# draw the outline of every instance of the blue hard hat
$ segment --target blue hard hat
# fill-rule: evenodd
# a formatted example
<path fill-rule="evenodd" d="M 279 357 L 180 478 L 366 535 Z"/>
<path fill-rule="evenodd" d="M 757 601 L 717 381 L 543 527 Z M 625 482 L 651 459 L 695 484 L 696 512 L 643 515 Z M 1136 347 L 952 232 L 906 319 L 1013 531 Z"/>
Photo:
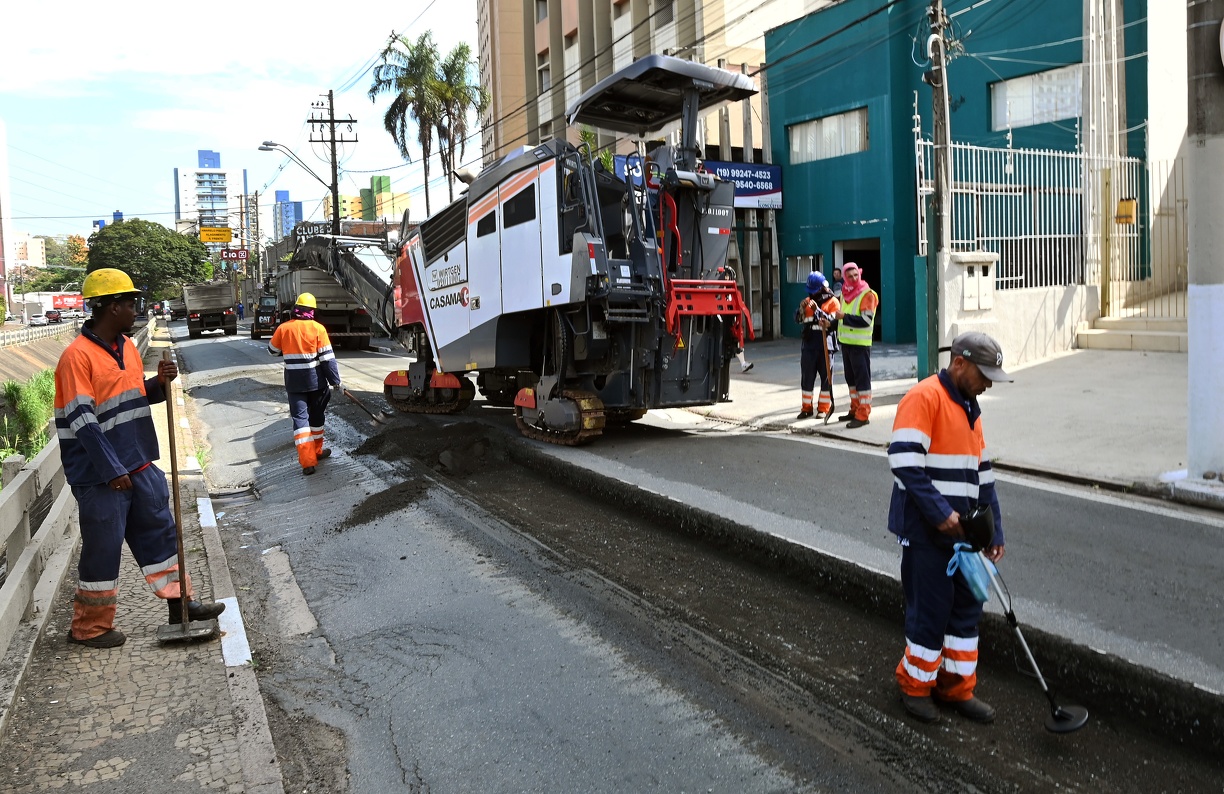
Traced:
<path fill-rule="evenodd" d="M 827 281 L 821 272 L 813 272 L 809 274 L 807 281 L 807 290 L 809 294 L 815 295 L 827 288 Z"/>

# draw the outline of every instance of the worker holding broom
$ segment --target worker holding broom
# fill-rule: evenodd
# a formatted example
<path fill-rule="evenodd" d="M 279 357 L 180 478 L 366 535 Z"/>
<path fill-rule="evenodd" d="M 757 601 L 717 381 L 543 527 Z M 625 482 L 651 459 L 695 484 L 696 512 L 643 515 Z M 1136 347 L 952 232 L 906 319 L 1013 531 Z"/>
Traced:
<path fill-rule="evenodd" d="M 330 457 L 331 449 L 324 449 L 324 430 L 325 410 L 330 400 L 329 385 L 337 391 L 342 389 L 338 365 L 325 327 L 313 319 L 318 302 L 313 294 L 306 292 L 299 294 L 292 312 L 292 319 L 278 326 L 269 342 L 269 353 L 285 358 L 284 379 L 294 431 L 294 441 L 303 475 L 314 475 L 318 461 Z"/>
<path fill-rule="evenodd" d="M 153 593 L 168 602 L 169 623 L 181 623 L 181 595 L 185 589 L 190 621 L 212 619 L 224 610 L 225 604 L 194 602 L 190 579 L 179 569 L 175 519 L 169 507 L 169 492 L 164 473 L 152 462 L 160 457 L 150 405 L 167 399 L 162 384 L 178 377 L 174 361 L 159 361 L 157 377 L 145 379 L 141 354 L 128 334 L 136 317 L 136 300 L 140 294 L 126 272 L 106 267 L 87 274 L 82 292 L 92 316 L 60 357 L 55 373 L 55 421 L 65 476 L 79 505 L 81 549 L 69 642 L 96 648 L 120 647 L 126 640 L 124 633 L 114 628 L 122 546 L 125 540 Z"/>

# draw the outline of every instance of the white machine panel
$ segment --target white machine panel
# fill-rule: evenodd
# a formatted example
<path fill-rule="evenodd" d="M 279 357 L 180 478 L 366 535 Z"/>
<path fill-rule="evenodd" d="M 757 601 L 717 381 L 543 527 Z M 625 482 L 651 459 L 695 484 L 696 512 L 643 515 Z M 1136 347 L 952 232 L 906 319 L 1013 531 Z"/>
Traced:
<path fill-rule="evenodd" d="M 509 179 L 499 187 L 499 219 L 501 227 L 501 240 L 502 312 L 509 313 L 542 308 L 541 232 L 540 201 L 541 186 L 537 178 L 541 171 L 552 170 L 554 163 L 550 161 L 536 167 L 529 168 Z"/>
<path fill-rule="evenodd" d="M 572 259 L 571 253 L 560 255 L 558 188 L 556 181 L 559 171 L 554 161 L 540 166 L 540 229 L 542 245 L 542 283 L 541 306 L 562 305 L 573 301 L 570 295 Z"/>
<path fill-rule="evenodd" d="M 496 318 L 502 313 L 501 254 L 501 218 L 499 210 L 497 191 L 492 191 L 468 209 L 469 295 L 468 329 L 474 329 Z"/>
<path fill-rule="evenodd" d="M 470 293 L 466 243 L 460 243 L 445 255 L 431 263 L 421 273 L 418 266 L 418 274 L 423 301 L 426 305 L 429 329 L 439 366 L 442 371 L 462 371 L 467 367 L 468 361 L 442 360 L 441 351 L 457 340 L 467 335 L 469 329 L 468 318 Z"/>

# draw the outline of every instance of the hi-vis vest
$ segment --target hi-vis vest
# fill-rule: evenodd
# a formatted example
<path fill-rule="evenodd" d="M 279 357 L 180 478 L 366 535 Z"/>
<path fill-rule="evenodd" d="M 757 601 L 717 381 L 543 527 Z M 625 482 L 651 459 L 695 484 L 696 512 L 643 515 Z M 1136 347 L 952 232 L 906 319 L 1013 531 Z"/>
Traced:
<path fill-rule="evenodd" d="M 272 353 L 284 355 L 284 379 L 287 392 L 295 393 L 311 392 L 326 388 L 327 384 L 340 384 L 339 371 L 329 337 L 324 326 L 312 320 L 293 319 L 278 326 L 267 346 Z"/>
<path fill-rule="evenodd" d="M 871 346 L 872 342 L 874 322 L 874 313 L 878 306 L 878 295 L 874 290 L 866 289 L 852 301 L 844 305 L 842 311 L 845 316 L 863 316 L 863 312 L 872 311 L 871 317 L 866 327 L 854 327 L 848 324 L 844 320 L 839 324 L 838 339 L 843 344 L 863 346 Z"/>

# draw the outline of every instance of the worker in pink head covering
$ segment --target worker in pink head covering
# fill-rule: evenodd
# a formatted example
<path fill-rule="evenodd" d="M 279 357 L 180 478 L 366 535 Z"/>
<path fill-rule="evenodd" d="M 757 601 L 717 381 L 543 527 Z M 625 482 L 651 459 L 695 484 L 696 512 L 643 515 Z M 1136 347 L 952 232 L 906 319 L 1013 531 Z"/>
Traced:
<path fill-rule="evenodd" d="M 856 263 L 848 262 L 841 267 L 844 280 L 841 309 L 838 313 L 839 324 L 838 339 L 841 345 L 845 377 L 849 390 L 851 406 L 849 412 L 839 417 L 839 421 L 847 421 L 849 430 L 868 425 L 872 399 L 870 363 L 870 356 L 875 316 L 879 303 L 878 294 L 862 279 L 861 269 Z"/>

